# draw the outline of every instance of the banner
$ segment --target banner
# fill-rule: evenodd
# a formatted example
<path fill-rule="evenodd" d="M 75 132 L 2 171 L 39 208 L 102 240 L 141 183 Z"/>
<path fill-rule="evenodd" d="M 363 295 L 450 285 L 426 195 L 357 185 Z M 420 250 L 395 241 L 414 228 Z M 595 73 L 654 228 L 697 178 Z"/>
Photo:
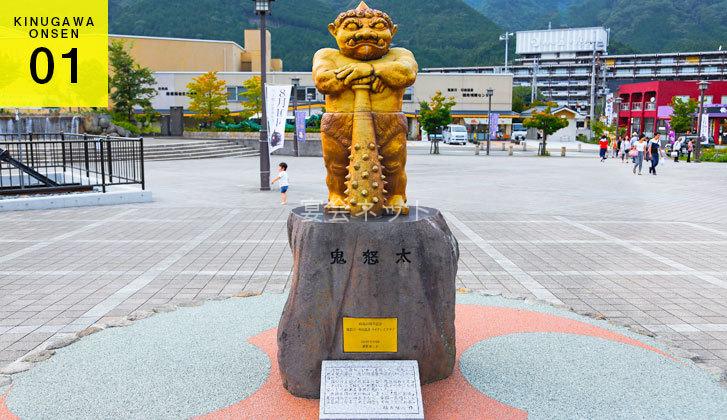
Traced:
<path fill-rule="evenodd" d="M 613 93 L 609 93 L 606 98 L 605 115 L 606 113 L 607 122 L 609 125 L 613 122 L 614 118 L 614 95 Z"/>
<path fill-rule="evenodd" d="M 496 139 L 497 137 L 498 128 L 499 120 L 499 114 L 497 113 L 492 113 L 490 116 L 491 121 L 488 121 L 490 137 L 490 139 Z"/>
<path fill-rule="evenodd" d="M 710 126 L 709 115 L 705 113 L 703 113 L 701 121 L 701 125 L 699 134 L 700 138 L 704 139 L 708 139 L 711 135 L 710 130 Z"/>
<path fill-rule="evenodd" d="M 266 85 L 267 118 L 268 130 L 269 152 L 271 153 L 284 147 L 285 127 L 292 87 L 291 85 Z"/>
<path fill-rule="evenodd" d="M 295 118 L 296 125 L 297 141 L 299 142 L 306 142 L 306 111 L 295 111 Z"/>

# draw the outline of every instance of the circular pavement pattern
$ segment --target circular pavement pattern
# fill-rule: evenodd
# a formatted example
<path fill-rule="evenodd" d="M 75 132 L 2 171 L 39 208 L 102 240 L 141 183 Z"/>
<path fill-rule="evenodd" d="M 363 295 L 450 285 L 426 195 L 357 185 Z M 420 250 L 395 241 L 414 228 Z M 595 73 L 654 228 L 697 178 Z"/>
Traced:
<path fill-rule="evenodd" d="M 14 376 L 12 388 L 0 389 L 0 419 L 68 419 L 129 418 L 180 419 L 198 416 L 209 419 L 236 418 L 318 418 L 318 401 L 294 398 L 282 388 L 276 357 L 276 327 L 286 296 L 268 295 L 215 302 L 141 320 L 129 327 L 109 329 L 80 340 L 29 371 Z M 544 305 L 471 294 L 458 296 L 456 325 L 458 363 L 451 378 L 422 387 L 427 418 L 491 418 L 506 419 L 545 418 L 718 418 L 727 411 L 727 392 L 710 376 L 688 361 L 673 358 L 652 341 L 621 328 Z"/>

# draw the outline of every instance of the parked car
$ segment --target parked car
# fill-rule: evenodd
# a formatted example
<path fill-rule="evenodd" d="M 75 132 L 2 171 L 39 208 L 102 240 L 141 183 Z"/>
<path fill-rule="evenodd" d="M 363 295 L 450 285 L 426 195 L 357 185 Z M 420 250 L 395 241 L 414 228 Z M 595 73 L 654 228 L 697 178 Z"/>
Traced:
<path fill-rule="evenodd" d="M 519 142 L 526 139 L 527 133 L 527 128 L 521 123 L 515 123 L 512 127 L 512 134 L 511 139 L 517 143 L 521 143 Z"/>
<path fill-rule="evenodd" d="M 466 145 L 468 140 L 468 133 L 466 127 L 463 125 L 450 124 L 444 128 L 442 135 L 445 144 L 455 144 Z"/>

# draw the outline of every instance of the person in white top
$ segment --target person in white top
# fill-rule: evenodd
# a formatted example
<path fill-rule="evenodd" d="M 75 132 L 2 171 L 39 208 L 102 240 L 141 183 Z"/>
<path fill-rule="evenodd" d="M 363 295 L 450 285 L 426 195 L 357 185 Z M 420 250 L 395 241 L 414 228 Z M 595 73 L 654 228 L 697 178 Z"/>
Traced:
<path fill-rule="evenodd" d="M 281 194 L 281 204 L 286 206 L 287 202 L 287 192 L 289 188 L 289 180 L 287 171 L 288 165 L 284 162 L 279 163 L 279 175 L 270 182 L 274 184 L 279 181 L 279 185 Z"/>
<path fill-rule="evenodd" d="M 634 147 L 637 152 L 637 154 L 634 159 L 634 164 L 633 173 L 636 174 L 638 169 L 638 175 L 641 175 L 644 158 L 647 146 L 646 138 L 642 135 L 640 139 L 634 145 Z"/>

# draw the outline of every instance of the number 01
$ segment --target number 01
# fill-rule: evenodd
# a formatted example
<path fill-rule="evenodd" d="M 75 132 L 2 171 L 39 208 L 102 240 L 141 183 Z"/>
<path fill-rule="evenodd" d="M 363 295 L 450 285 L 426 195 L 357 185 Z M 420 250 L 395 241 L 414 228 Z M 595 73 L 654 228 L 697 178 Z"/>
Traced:
<path fill-rule="evenodd" d="M 55 67 L 53 55 L 50 50 L 44 47 L 39 47 L 33 51 L 30 60 L 30 74 L 34 81 L 39 84 L 45 84 L 52 80 Z M 73 48 L 67 53 L 62 55 L 62 58 L 67 58 L 71 60 L 71 83 L 76 85 L 78 77 L 78 59 L 77 48 Z M 47 68 L 45 77 L 42 78 L 38 76 L 37 69 L 37 59 L 40 54 L 45 54 L 47 61 Z"/>

